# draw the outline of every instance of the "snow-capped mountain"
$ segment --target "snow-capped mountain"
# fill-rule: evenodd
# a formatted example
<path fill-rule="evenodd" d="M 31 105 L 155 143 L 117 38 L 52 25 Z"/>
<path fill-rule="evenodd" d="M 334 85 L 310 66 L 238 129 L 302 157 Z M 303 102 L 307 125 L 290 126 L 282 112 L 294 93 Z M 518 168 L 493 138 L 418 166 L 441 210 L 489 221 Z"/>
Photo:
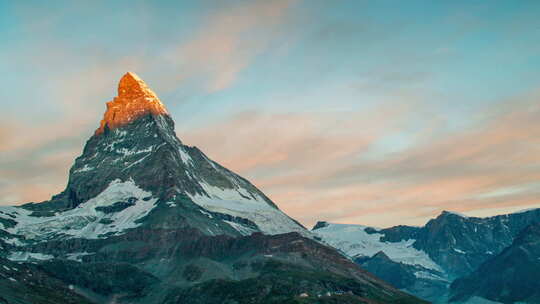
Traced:
<path fill-rule="evenodd" d="M 385 242 L 380 240 L 385 235 L 370 227 L 359 225 L 336 224 L 324 223 L 319 222 L 318 226 L 312 230 L 327 243 L 334 247 L 338 248 L 351 257 L 370 257 L 382 251 L 391 259 L 397 262 L 401 262 L 405 264 L 418 265 L 428 269 L 442 271 L 442 269 L 430 258 L 426 252 L 417 249 L 412 246 L 415 241 L 414 239 L 403 239 L 397 242 Z"/>
<path fill-rule="evenodd" d="M 147 215 L 160 204 L 172 209 L 177 209 L 188 201 L 195 204 L 192 208 L 197 209 L 201 217 L 211 218 L 215 216 L 221 219 L 200 230 L 205 234 L 214 235 L 218 234 L 243 235 L 258 231 L 268 234 L 275 234 L 295 231 L 307 234 L 306 229 L 280 211 L 274 203 L 249 182 L 211 160 L 198 149 L 184 145 L 175 135 L 174 123 L 157 97 L 142 80 L 132 73 L 127 73 L 120 81 L 117 98 L 107 104 L 108 108 L 100 127 L 87 143 L 81 156 L 77 158 L 70 171 L 69 181 L 65 190 L 47 202 L 16 207 L 0 207 L 0 218 L 17 223 L 4 229 L 13 236 L 5 241 L 19 244 L 61 237 L 95 238 L 121 234 L 127 229 L 134 228 L 141 224 L 139 220 Z"/>
<path fill-rule="evenodd" d="M 48 201 L 0 208 L 0 262 L 15 263 L 22 269 L 35 270 L 29 265 L 37 265 L 39 274 L 46 280 L 51 277 L 51 287 L 34 295 L 36 299 L 46 298 L 49 292 L 66 303 L 78 301 L 81 296 L 94 303 L 250 303 L 291 301 L 302 295 L 303 301 L 309 303 L 324 299 L 346 303 L 422 303 L 422 301 L 400 291 L 366 272 L 334 249 L 314 241 L 310 232 L 285 214 L 267 197 L 247 180 L 211 160 L 197 148 L 184 145 L 175 134 L 173 120 L 155 93 L 136 74 L 128 73 L 120 80 L 117 97 L 107 104 L 107 110 L 100 125 L 70 169 L 68 182 L 65 190 Z M 6 291 L 21 285 L 28 290 L 24 277 L 16 276 L 0 285 Z M 2 296 L 10 303 L 27 303 L 22 294 L 10 292 Z"/>
<path fill-rule="evenodd" d="M 394 240 L 388 240 L 384 232 L 368 226 L 345 224 L 335 224 L 324 222 L 318 222 L 312 230 L 318 239 L 329 245 L 338 249 L 362 267 L 396 287 L 430 301 L 436 300 L 445 293 L 450 283 L 447 273 L 424 251 L 413 246 L 416 240 L 408 237 L 400 237 Z"/>
<path fill-rule="evenodd" d="M 540 208 L 516 213 L 485 218 L 469 217 L 456 213 L 445 211 L 436 218 L 431 220 L 423 227 L 402 226 L 380 229 L 357 225 L 347 225 L 319 222 L 312 230 L 317 237 L 326 243 L 340 250 L 359 264 L 376 275 L 411 293 L 431 301 L 447 301 L 442 291 L 448 288 L 451 282 L 460 277 L 468 275 L 485 263 L 505 250 L 523 230 L 532 225 L 540 222 Z"/>

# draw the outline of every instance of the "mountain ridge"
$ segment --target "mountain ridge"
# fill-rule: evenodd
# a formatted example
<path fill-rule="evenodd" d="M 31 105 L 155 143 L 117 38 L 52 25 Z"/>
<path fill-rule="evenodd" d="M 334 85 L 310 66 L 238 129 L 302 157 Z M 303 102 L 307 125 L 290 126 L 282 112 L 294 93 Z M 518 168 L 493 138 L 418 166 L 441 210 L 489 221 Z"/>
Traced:
<path fill-rule="evenodd" d="M 401 225 L 382 229 L 359 225 L 334 224 L 322 221 L 316 223 L 312 230 L 317 238 L 337 248 L 353 259 L 361 266 L 415 295 L 428 300 L 443 303 L 447 300 L 443 294 L 449 291 L 450 283 L 454 280 L 468 275 L 506 250 L 529 225 L 540 223 L 540 209 L 530 209 L 513 213 L 483 218 L 466 216 L 454 212 L 444 211 L 435 218 L 428 221 L 425 226 L 419 227 Z M 380 250 L 385 253 L 391 261 L 376 256 Z"/>

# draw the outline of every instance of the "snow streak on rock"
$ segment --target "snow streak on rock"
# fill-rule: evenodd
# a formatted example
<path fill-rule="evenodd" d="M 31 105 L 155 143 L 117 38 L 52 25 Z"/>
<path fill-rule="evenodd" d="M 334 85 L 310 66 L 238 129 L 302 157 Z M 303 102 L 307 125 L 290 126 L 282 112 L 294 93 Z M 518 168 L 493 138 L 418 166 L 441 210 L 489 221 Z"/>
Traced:
<path fill-rule="evenodd" d="M 261 197 L 256 194 L 252 194 L 241 188 L 233 189 L 223 189 L 201 182 L 200 184 L 208 195 L 190 195 L 191 199 L 197 204 L 209 211 L 228 214 L 234 216 L 244 218 L 254 222 L 263 233 L 270 234 L 277 234 L 295 231 L 307 235 L 307 231 L 287 216 L 281 211 L 271 206 Z M 253 230 L 234 222 L 233 227 L 243 234 L 251 234 Z"/>

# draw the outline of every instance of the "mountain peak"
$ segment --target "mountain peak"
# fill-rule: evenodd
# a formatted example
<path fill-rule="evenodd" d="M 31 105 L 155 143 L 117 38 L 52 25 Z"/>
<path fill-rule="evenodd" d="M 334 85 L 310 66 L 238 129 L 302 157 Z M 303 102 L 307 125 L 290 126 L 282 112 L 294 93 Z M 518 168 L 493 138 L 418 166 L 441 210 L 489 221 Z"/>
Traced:
<path fill-rule="evenodd" d="M 107 103 L 107 109 L 101 122 L 99 127 L 94 134 L 98 135 L 104 132 L 105 128 L 114 129 L 127 124 L 142 116 L 150 114 L 155 115 L 168 114 L 166 109 L 157 96 L 147 85 L 142 79 L 132 72 L 127 72 L 120 80 L 118 86 L 118 96 L 111 101 Z"/>
<path fill-rule="evenodd" d="M 462 218 L 468 218 L 468 216 L 458 212 L 443 210 L 440 215 L 441 216 L 456 216 Z"/>
<path fill-rule="evenodd" d="M 123 75 L 119 82 L 118 89 L 118 97 L 126 99 L 134 99 L 143 96 L 147 96 L 157 98 L 156 94 L 150 89 L 147 85 L 139 76 L 132 72 L 128 72 Z"/>
<path fill-rule="evenodd" d="M 385 260 L 392 260 L 388 257 L 387 253 L 386 255 L 383 251 L 379 251 L 374 255 L 371 257 L 374 258 Z"/>
<path fill-rule="evenodd" d="M 315 226 L 311 229 L 314 230 L 322 228 L 329 226 L 329 223 L 325 221 L 319 221 L 314 225 Z"/>

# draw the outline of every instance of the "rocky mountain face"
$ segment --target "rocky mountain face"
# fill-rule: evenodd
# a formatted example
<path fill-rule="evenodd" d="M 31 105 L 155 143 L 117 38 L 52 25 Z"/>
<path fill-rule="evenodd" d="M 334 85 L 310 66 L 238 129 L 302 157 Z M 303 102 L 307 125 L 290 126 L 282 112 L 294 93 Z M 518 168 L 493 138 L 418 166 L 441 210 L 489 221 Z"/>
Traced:
<path fill-rule="evenodd" d="M 311 230 L 323 241 L 339 249 L 369 271 L 400 288 L 430 301 L 443 302 L 447 300 L 445 293 L 451 282 L 480 268 L 509 248 L 520 233 L 527 230 L 529 226 L 540 222 L 540 209 L 536 209 L 512 214 L 483 218 L 469 217 L 445 211 L 436 218 L 431 220 L 423 227 L 398 226 L 383 229 L 354 225 L 343 225 L 320 222 Z"/>
<path fill-rule="evenodd" d="M 485 262 L 476 270 L 470 274 L 453 282 L 451 286 L 451 300 L 463 302 L 475 297 L 481 297 L 493 301 L 503 303 L 540 303 L 540 222 L 529 226 L 522 231 L 520 233 L 510 246 L 506 248 L 499 254 Z"/>
<path fill-rule="evenodd" d="M 444 212 L 438 217 L 430 221 L 421 230 L 415 243 L 415 248 L 426 252 L 453 278 L 468 274 L 488 259 L 498 254 L 512 243 L 515 237 L 530 224 L 540 222 L 540 209 L 485 218 L 468 217 L 450 212 Z"/>
<path fill-rule="evenodd" d="M 398 290 L 370 274 L 329 246 L 318 243 L 310 232 L 285 214 L 267 197 L 247 180 L 211 160 L 197 148 L 185 145 L 176 137 L 173 121 L 157 97 L 142 80 L 129 72 L 120 81 L 117 98 L 107 104 L 107 110 L 98 129 L 88 142 L 70 170 L 68 184 L 63 192 L 42 203 L 31 203 L 17 207 L 0 207 L 0 262 L 7 266 L 0 274 L 9 280 L 0 284 L 0 303 L 49 303 L 45 299 L 58 303 L 335 303 L 422 303 L 422 301 Z"/>

